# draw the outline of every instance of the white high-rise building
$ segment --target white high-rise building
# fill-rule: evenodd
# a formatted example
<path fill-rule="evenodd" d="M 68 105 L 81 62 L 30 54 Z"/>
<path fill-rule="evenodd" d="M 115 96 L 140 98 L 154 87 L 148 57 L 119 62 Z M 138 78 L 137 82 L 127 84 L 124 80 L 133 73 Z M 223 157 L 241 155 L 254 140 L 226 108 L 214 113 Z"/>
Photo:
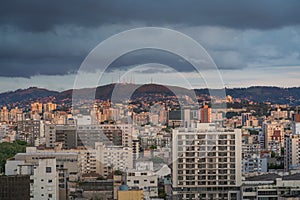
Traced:
<path fill-rule="evenodd" d="M 114 170 L 118 170 L 125 171 L 133 168 L 133 153 L 132 148 L 128 147 L 116 146 L 110 145 L 106 145 L 102 143 L 96 143 L 95 147 L 96 151 L 96 161 L 97 159 L 96 168 L 96 172 L 105 177 Z"/>
<path fill-rule="evenodd" d="M 203 124 L 197 124 L 195 128 L 191 129 L 174 130 L 172 135 L 173 143 L 173 168 L 172 172 L 173 180 L 173 199 L 240 199 L 239 188 L 241 185 L 241 145 L 242 141 L 241 136 L 241 132 L 239 129 L 233 130 L 217 129 L 214 124 L 209 123 Z"/>
<path fill-rule="evenodd" d="M 267 158 L 261 158 L 260 155 L 261 150 L 259 141 L 255 139 L 257 137 L 249 134 L 243 134 L 242 137 L 242 164 L 242 172 L 243 174 L 248 173 L 254 173 L 267 172 Z"/>
<path fill-rule="evenodd" d="M 299 135 L 285 135 L 284 142 L 285 147 L 284 156 L 284 169 L 287 173 L 290 169 L 294 169 L 299 167 L 300 165 L 300 139 Z"/>
<path fill-rule="evenodd" d="M 30 175 L 30 200 L 54 200 L 59 199 L 59 179 L 58 172 L 56 169 L 56 158 L 38 158 L 36 163 L 27 163 L 23 160 L 8 160 L 6 166 L 6 175 Z"/>
<path fill-rule="evenodd" d="M 292 131 L 293 135 L 300 135 L 300 114 L 294 114 L 293 116 L 292 127 Z"/>
<path fill-rule="evenodd" d="M 293 115 L 292 128 L 292 134 L 284 136 L 284 149 L 285 147 L 284 154 L 284 170 L 287 172 L 292 169 L 295 169 L 300 167 L 300 114 L 295 114 Z"/>
<path fill-rule="evenodd" d="M 38 166 L 35 166 L 33 174 L 30 178 L 32 183 L 31 192 L 31 200 L 52 200 L 59 199 L 59 189 L 58 184 L 59 182 L 58 173 L 56 170 L 56 160 L 57 159 L 54 158 L 50 159 L 39 159 L 39 163 Z"/>

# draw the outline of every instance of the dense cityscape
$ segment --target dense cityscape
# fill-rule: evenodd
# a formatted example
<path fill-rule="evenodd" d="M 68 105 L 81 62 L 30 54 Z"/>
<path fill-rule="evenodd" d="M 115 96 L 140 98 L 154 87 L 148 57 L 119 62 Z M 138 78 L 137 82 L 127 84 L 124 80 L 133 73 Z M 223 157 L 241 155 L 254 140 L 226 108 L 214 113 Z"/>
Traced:
<path fill-rule="evenodd" d="M 159 92 L 138 96 L 124 103 L 114 103 L 109 100 L 82 101 L 73 111 L 71 107 L 56 102 L 55 98 L 50 97 L 34 100 L 28 105 L 20 107 L 2 106 L 0 111 L 1 167 L 0 187 L 1 199 L 279 199 L 297 199 L 300 195 L 299 149 L 300 117 L 297 106 L 286 104 L 274 104 L 268 101 L 260 103 L 227 95 L 224 100 L 214 97 L 207 99 L 207 94 L 197 96 L 198 105 L 186 96 L 163 96 Z M 226 108 L 211 109 L 211 105 L 226 105 Z"/>
<path fill-rule="evenodd" d="M 207 1 L 201 0 L 110 0 L 54 0 L 50 1 L 32 0 L 21 1 L 3 0 L 0 7 L 0 200 L 300 200 L 300 0 Z"/>

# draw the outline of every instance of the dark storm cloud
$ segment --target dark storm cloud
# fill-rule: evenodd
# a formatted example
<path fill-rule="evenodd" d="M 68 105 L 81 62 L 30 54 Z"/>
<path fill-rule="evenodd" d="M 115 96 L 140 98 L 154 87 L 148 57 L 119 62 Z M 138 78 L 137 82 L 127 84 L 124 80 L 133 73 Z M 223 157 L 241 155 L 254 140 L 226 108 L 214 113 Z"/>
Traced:
<path fill-rule="evenodd" d="M 32 0 L 20 1 L 9 0 L 1 2 L 0 11 L 0 77 L 31 77 L 37 75 L 64 75 L 76 72 L 86 55 L 100 42 L 108 37 L 121 31 L 140 26 L 151 26 L 176 27 L 179 31 L 191 28 L 186 32 L 207 44 L 206 47 L 214 58 L 221 69 L 234 69 L 246 66 L 248 61 L 247 57 L 259 59 L 258 53 L 263 54 L 269 50 L 269 46 L 263 46 L 253 53 L 248 52 L 249 47 L 265 42 L 265 38 L 253 40 L 253 44 L 241 44 L 245 39 L 238 39 L 235 43 L 231 44 L 234 39 L 230 32 L 229 36 L 225 36 L 222 28 L 227 28 L 239 31 L 251 30 L 268 31 L 290 26 L 297 26 L 300 22 L 300 12 L 298 12 L 300 1 L 295 0 L 281 1 L 276 0 L 256 1 L 235 1 L 231 0 L 223 1 L 205 1 L 199 0 L 189 1 L 177 0 L 153 1 L 139 0 L 105 1 L 95 0 L 70 0 L 56 1 Z M 180 58 L 167 54 L 163 54 L 139 52 L 120 59 L 113 63 L 112 69 L 151 62 L 156 62 L 172 66 L 178 71 L 191 71 L 190 65 L 185 62 L 179 62 Z M 263 55 L 276 58 L 285 51 L 291 55 L 299 50 L 299 43 L 296 37 L 296 42 L 290 41 L 280 43 L 274 47 L 271 55 Z M 207 29 L 202 33 L 194 28 L 202 26 L 221 27 L 221 30 Z M 296 45 L 287 52 L 285 47 L 276 51 L 276 47 L 285 43 Z M 289 30 L 276 36 L 268 36 L 271 44 L 286 34 Z M 297 64 L 299 55 L 291 57 Z M 300 34 L 295 33 L 295 37 Z"/>
<path fill-rule="evenodd" d="M 15 0 L 3 2 L 0 8 L 0 24 L 13 25 L 29 31 L 43 31 L 52 29 L 56 25 L 72 24 L 77 26 L 92 27 L 110 23 L 126 23 L 134 21 L 144 22 L 150 25 L 177 24 L 194 25 L 208 25 L 223 26 L 237 28 L 258 28 L 263 29 L 274 28 L 288 25 L 299 24 L 300 20 L 300 14 L 299 9 L 300 5 L 300 1 L 294 0 L 282 1 L 276 0 L 254 1 L 245 1 L 235 0 L 217 1 L 211 0 L 203 1 L 195 0 L 191 1 L 173 0 L 158 1 L 135 0 L 110 1 L 100 0 L 80 0 L 48 1 L 36 0 L 16 1 Z"/>
<path fill-rule="evenodd" d="M 112 71 L 117 69 L 126 70 L 127 70 L 132 67 L 137 65 L 141 65 L 151 63 L 157 63 L 159 64 L 168 66 L 174 70 L 178 72 L 196 71 L 192 65 L 181 57 L 172 53 L 166 51 L 153 49 L 145 49 L 141 50 L 133 51 L 120 57 L 113 62 L 108 68 L 108 71 Z M 148 70 L 143 70 L 140 72 L 147 73 L 153 73 L 156 71 L 160 70 L 159 68 L 155 68 L 151 70 L 147 69 Z"/>
<path fill-rule="evenodd" d="M 18 59 L 17 61 L 5 59 L 0 59 L 1 67 L 1 69 L 0 76 L 7 77 L 20 77 L 29 78 L 36 75 L 61 75 L 72 74 L 76 73 L 79 67 L 75 67 L 73 66 L 78 66 L 76 62 L 77 60 L 79 64 L 79 62 L 77 58 L 69 59 L 63 58 L 65 59 L 49 58 L 46 58 L 42 59 Z"/>

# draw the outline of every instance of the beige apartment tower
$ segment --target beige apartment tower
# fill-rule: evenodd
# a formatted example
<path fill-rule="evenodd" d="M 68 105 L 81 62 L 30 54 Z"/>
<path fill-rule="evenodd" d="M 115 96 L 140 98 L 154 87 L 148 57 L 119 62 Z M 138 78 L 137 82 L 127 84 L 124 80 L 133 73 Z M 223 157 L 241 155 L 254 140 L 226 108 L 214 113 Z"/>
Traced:
<path fill-rule="evenodd" d="M 200 123 L 191 129 L 180 129 L 174 130 L 172 136 L 173 142 L 172 149 L 173 159 L 172 168 L 173 184 L 173 199 L 240 199 L 239 187 L 241 186 L 241 129 L 228 130 L 217 128 L 211 123 Z"/>

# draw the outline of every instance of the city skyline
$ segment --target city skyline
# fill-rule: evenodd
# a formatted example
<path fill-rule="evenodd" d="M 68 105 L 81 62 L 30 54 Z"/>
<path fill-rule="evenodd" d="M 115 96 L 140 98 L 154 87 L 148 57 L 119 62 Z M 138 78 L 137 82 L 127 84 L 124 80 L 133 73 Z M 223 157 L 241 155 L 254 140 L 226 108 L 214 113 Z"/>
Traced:
<path fill-rule="evenodd" d="M 295 1 L 283 2 L 268 2 L 260 3 L 252 2 L 242 3 L 231 1 L 224 3 L 202 2 L 192 1 L 183 3 L 178 1 L 157 4 L 150 2 L 135 2 L 135 6 L 128 6 L 129 2 L 116 3 L 108 2 L 90 2 L 86 4 L 79 2 L 71 4 L 67 2 L 37 3 L 33 1 L 23 3 L 8 2 L 2 7 L 0 26 L 0 34 L 2 42 L 0 54 L 0 76 L 1 92 L 34 86 L 61 91 L 72 88 L 80 65 L 91 50 L 101 42 L 113 35 L 133 28 L 146 27 L 162 27 L 172 29 L 183 33 L 194 39 L 205 48 L 215 62 L 219 69 L 225 86 L 230 87 L 266 86 L 293 87 L 300 86 L 300 58 L 299 54 L 300 40 L 299 36 L 300 30 L 297 8 L 299 3 Z M 198 82 L 193 79 L 194 74 L 189 69 L 186 63 L 178 64 L 182 60 L 157 52 L 136 52 L 118 59 L 107 73 L 103 85 L 118 79 L 118 74 L 120 70 L 151 62 L 155 56 L 157 63 L 161 63 L 167 66 L 174 67 L 182 73 L 186 73 L 190 78 L 187 80 L 202 88 L 206 86 Z M 136 83 L 148 83 L 151 76 L 156 83 L 165 84 L 176 83 L 176 73 L 172 74 L 170 70 L 156 70 L 157 66 L 142 66 L 136 76 Z M 88 80 L 95 75 L 94 71 L 86 71 L 80 76 L 86 76 Z M 89 87 L 88 82 L 81 87 Z M 268 7 L 267 12 L 262 8 Z M 65 12 L 68 7 L 70 12 Z M 90 14 L 84 14 L 86 10 Z M 168 79 L 164 78 L 167 73 Z"/>
<path fill-rule="evenodd" d="M 235 0 L 220 1 L 178 0 L 153 1 L 133 0 L 111 1 L 100 0 L 28 1 L 4 1 L 0 9 L 0 200 L 22 199 L 27 200 L 89 200 L 93 199 L 114 200 L 207 200 L 225 200 L 300 199 L 300 1 L 294 0 L 239 1 Z"/>

